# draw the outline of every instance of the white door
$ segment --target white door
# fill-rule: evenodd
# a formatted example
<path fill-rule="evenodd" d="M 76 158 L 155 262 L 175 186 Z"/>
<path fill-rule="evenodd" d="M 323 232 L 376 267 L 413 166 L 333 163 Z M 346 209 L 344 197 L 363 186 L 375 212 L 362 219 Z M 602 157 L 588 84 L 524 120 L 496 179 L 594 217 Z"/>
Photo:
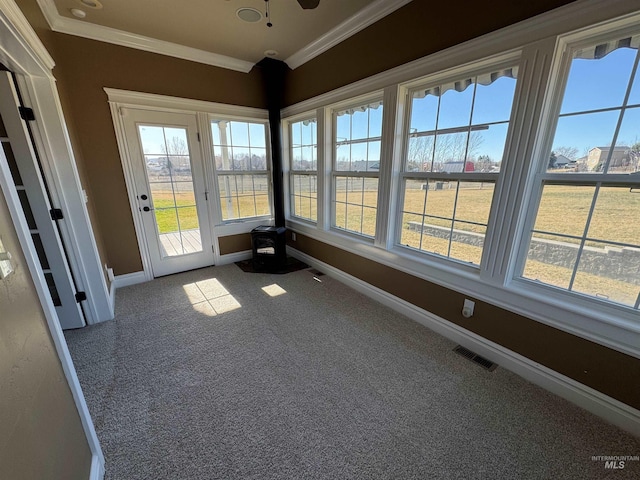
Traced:
<path fill-rule="evenodd" d="M 207 205 L 208 197 L 206 186 L 203 159 L 198 139 L 197 118 L 195 114 L 170 113 L 131 109 L 127 108 L 123 115 L 128 148 L 134 173 L 137 207 L 142 219 L 144 238 L 149 254 L 153 276 L 156 277 L 211 265 L 214 261 L 211 230 Z"/>

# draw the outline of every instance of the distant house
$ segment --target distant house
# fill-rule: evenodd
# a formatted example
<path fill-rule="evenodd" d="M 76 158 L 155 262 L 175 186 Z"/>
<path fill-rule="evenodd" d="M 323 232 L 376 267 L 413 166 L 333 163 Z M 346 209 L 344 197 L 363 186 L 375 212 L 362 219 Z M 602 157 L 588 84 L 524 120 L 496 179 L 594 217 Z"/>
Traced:
<path fill-rule="evenodd" d="M 463 172 L 463 167 L 465 172 L 475 172 L 475 166 L 474 162 L 468 161 L 466 163 L 462 161 L 454 161 L 452 162 L 446 162 L 442 164 L 442 171 L 449 173 L 458 173 Z"/>
<path fill-rule="evenodd" d="M 629 161 L 629 154 L 630 148 L 627 146 L 619 146 L 612 148 L 608 146 L 603 147 L 595 147 L 589 150 L 587 157 L 587 165 L 588 171 L 600 171 L 604 166 L 611 150 L 613 149 L 610 164 L 610 168 L 613 168 L 625 166 Z"/>
<path fill-rule="evenodd" d="M 556 168 L 564 168 L 571 163 L 575 163 L 574 161 L 564 155 L 558 154 L 555 161 L 554 166 Z"/>

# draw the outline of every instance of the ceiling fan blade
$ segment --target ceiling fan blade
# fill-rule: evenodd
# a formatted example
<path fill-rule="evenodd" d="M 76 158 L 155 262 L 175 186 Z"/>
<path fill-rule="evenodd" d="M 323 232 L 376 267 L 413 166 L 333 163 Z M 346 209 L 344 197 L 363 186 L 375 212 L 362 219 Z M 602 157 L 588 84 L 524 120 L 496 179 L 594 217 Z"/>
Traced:
<path fill-rule="evenodd" d="M 300 5 L 303 9 L 315 9 L 319 4 L 320 0 L 297 0 Z"/>

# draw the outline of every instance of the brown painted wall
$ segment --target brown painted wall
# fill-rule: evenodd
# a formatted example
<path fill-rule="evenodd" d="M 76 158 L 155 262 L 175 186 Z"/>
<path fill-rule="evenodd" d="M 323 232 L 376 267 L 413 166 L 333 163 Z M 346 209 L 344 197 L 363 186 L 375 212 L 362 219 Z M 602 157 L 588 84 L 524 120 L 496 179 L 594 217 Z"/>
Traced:
<path fill-rule="evenodd" d="M 288 75 L 285 96 L 285 105 L 290 105 L 362 79 L 518 22 L 571 2 L 573 0 L 547 0 L 525 1 L 499 0 L 490 1 L 462 0 L 453 3 L 422 0 L 415 0 L 312 60 L 294 70 Z"/>
<path fill-rule="evenodd" d="M 220 254 L 222 255 L 240 252 L 248 250 L 251 250 L 252 246 L 251 241 L 251 233 L 240 234 L 227 236 L 223 237 L 219 237 L 218 242 L 219 242 Z"/>
<path fill-rule="evenodd" d="M 159 55 L 50 31 L 35 0 L 18 0 L 18 4 L 56 62 L 54 73 L 61 91 L 64 111 L 71 134 L 75 154 L 94 212 L 94 228 L 104 247 L 106 259 L 116 275 L 140 271 L 142 267 L 107 98 L 103 88 L 107 87 L 230 104 L 263 108 L 266 104 L 263 92 L 260 72 L 253 70 L 247 74 Z"/>
<path fill-rule="evenodd" d="M 634 380 L 640 378 L 640 360 L 481 301 L 476 300 L 473 320 L 466 319 L 460 315 L 464 299 L 469 297 L 419 278 L 316 240 L 298 233 L 296 242 L 288 242 L 292 247 L 353 276 L 509 349 L 558 372 L 608 395 L 635 408 L 640 410 L 640 384 Z"/>
<path fill-rule="evenodd" d="M 75 404 L 66 380 L 47 326 L 45 318 L 8 211 L 4 196 L 0 193 L 0 238 L 6 251 L 11 252 L 15 272 L 0 282 L 0 336 L 2 340 L 0 350 L 0 479 L 89 479 L 91 455 Z"/>

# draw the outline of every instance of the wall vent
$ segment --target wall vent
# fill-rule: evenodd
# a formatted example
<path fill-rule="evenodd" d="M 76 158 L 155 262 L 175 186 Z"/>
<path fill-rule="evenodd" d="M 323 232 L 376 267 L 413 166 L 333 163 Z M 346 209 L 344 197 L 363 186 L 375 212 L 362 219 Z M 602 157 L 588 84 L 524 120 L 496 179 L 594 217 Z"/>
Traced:
<path fill-rule="evenodd" d="M 490 372 L 495 370 L 498 365 L 491 361 L 482 357 L 471 351 L 459 345 L 453 349 L 453 351 L 475 363 L 479 365 Z"/>

